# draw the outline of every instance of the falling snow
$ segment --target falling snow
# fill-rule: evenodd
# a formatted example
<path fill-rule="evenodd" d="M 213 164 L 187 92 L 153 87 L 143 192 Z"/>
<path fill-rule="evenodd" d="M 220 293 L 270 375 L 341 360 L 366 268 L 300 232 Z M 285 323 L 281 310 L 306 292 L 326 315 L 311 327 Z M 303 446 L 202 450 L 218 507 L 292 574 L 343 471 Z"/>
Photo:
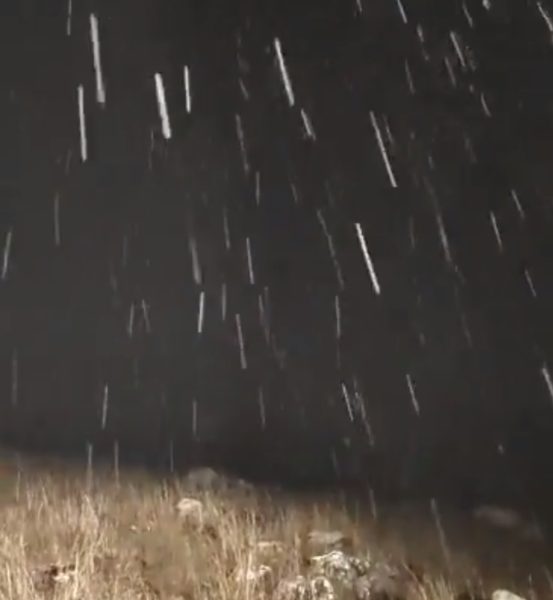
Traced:
<path fill-rule="evenodd" d="M 413 422 L 426 434 L 466 442 L 461 427 L 475 427 L 475 446 L 490 442 L 480 431 L 515 419 L 520 401 L 540 409 L 538 382 L 553 404 L 550 310 L 552 205 L 550 99 L 543 73 L 553 73 L 551 8 L 540 0 L 524 5 L 535 55 L 507 57 L 503 37 L 515 38 L 519 22 L 498 2 L 462 3 L 441 27 L 407 0 L 383 4 L 352 0 L 345 11 L 352 32 L 344 43 L 322 6 L 313 10 L 307 25 L 284 28 L 278 18 L 257 33 L 253 14 L 234 24 L 228 37 L 205 39 L 183 20 L 178 56 L 145 40 L 139 58 L 132 58 L 132 14 L 122 19 L 111 5 L 93 13 L 68 0 L 58 18 L 56 34 L 71 50 L 71 76 L 48 56 L 42 68 L 55 71 L 50 111 L 42 111 L 42 98 L 27 97 L 7 149 L 26 158 L 35 145 L 46 167 L 6 168 L 5 213 L 0 210 L 0 327 L 6 342 L 7 403 L 16 415 L 33 374 L 26 362 L 40 336 L 51 336 L 43 347 L 83 334 L 79 351 L 94 357 L 94 425 L 112 445 L 116 465 L 126 446 L 117 419 L 126 393 L 164 399 L 160 419 L 166 421 L 175 396 L 183 406 L 185 423 L 170 423 L 163 442 L 173 470 L 184 430 L 198 443 L 211 435 L 212 394 L 225 396 L 220 421 L 238 413 L 245 428 L 260 428 L 268 445 L 279 417 L 304 436 L 314 420 L 335 427 L 336 439 L 353 439 L 373 449 L 402 439 Z M 476 402 L 472 419 L 438 432 L 431 421 L 457 414 L 484 390 L 501 390 L 506 398 L 496 424 Z M 430 506 L 444 554 L 450 552 L 437 501 Z M 25 93 L 15 80 L 5 87 L 9 111 Z M 344 466 L 341 451 L 327 446 L 324 455 L 338 474 Z M 178 366 L 172 374 L 151 365 L 178 353 Z M 92 475 L 95 446 L 84 438 L 80 443 Z M 27 196 L 34 194 L 40 184 L 41 203 L 32 222 Z M 125 356 L 125 366 L 114 366 L 101 354 Z M 319 40 L 307 41 L 308 28 L 322 27 Z M 522 362 L 519 385 L 509 377 Z M 388 28 L 386 35 L 375 34 L 381 18 Z M 41 316 L 51 309 L 57 315 L 45 324 Z M 371 510 L 377 515 L 376 499 L 371 489 Z M 502 381 L 481 381 L 488 372 Z M 66 281 L 59 273 L 70 264 Z M 509 441 L 500 444 L 508 458 Z M 58 378 L 72 376 L 70 366 Z"/>

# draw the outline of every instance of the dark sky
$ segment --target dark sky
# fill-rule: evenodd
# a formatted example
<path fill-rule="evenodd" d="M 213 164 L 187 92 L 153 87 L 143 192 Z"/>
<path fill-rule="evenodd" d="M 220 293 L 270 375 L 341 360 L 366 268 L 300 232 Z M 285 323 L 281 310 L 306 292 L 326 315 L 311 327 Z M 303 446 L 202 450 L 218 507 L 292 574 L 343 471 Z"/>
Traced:
<path fill-rule="evenodd" d="M 106 454 L 118 443 L 122 456 L 164 465 L 211 458 L 268 477 L 304 479 L 363 478 L 377 484 L 434 491 L 444 484 L 467 496 L 495 493 L 541 498 L 552 462 L 553 406 L 552 236 L 553 54 L 546 2 L 480 2 L 329 0 L 322 2 L 143 0 L 73 0 L 68 36 L 68 2 L 23 0 L 2 2 L 0 70 L 0 390 L 2 439 L 17 446 L 84 454 L 87 441 Z M 89 15 L 97 16 L 105 105 L 98 104 Z M 163 138 L 154 74 L 163 77 L 172 138 Z M 83 85 L 88 159 L 81 161 L 78 87 Z M 184 66 L 190 73 L 191 111 L 187 113 Z M 290 78 L 295 103 L 290 107 L 282 72 Z"/>

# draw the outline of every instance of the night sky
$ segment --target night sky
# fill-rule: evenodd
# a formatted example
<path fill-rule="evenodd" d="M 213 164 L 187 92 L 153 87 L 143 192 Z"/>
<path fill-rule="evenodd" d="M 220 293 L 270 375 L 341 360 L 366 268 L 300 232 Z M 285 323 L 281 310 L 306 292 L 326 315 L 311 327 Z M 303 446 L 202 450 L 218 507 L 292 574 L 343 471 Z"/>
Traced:
<path fill-rule="evenodd" d="M 163 467 L 213 461 L 260 478 L 299 482 L 365 482 L 384 493 L 453 494 L 466 499 L 496 496 L 545 505 L 553 496 L 553 234 L 553 12 L 545 1 L 341 0 L 163 0 L 2 0 L 0 14 L 0 440 L 13 447 L 85 456 L 88 443 L 101 454 Z"/>

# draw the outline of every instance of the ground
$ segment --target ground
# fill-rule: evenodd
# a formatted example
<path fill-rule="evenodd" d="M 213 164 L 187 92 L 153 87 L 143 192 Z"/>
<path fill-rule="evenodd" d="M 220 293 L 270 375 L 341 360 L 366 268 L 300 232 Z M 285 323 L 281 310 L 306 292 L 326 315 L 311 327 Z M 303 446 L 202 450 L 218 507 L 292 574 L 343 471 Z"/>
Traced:
<path fill-rule="evenodd" d="M 374 578 L 375 565 L 396 569 L 400 582 L 394 589 L 404 598 L 456 598 L 465 592 L 488 598 L 496 588 L 508 589 L 529 599 L 551 596 L 549 569 L 551 555 L 545 542 L 523 539 L 511 531 L 498 533 L 467 514 L 461 514 L 439 504 L 387 506 L 343 498 L 340 494 L 294 494 L 281 489 L 257 489 L 217 475 L 159 477 L 136 469 L 122 469 L 116 476 L 107 466 L 91 470 L 71 464 L 7 460 L 0 474 L 0 598 L 15 599 L 47 598 L 74 599 L 142 598 L 185 599 L 276 598 L 289 600 L 315 598 L 366 598 L 357 586 L 337 584 L 327 569 L 355 570 L 356 581 L 365 584 Z M 334 541 L 316 539 L 323 532 L 333 532 Z M 349 560 L 348 565 L 329 567 L 330 562 Z M 325 581 L 331 582 L 336 596 L 329 595 Z M 179 510 L 179 500 L 190 498 Z"/>

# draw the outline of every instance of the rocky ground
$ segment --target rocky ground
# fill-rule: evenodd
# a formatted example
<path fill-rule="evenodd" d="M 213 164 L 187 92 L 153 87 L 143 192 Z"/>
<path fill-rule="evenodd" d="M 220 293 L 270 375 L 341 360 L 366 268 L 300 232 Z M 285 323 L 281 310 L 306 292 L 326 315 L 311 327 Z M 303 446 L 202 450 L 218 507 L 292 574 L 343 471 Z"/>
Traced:
<path fill-rule="evenodd" d="M 372 502 L 352 504 L 337 496 L 291 495 L 281 490 L 258 489 L 206 469 L 195 470 L 186 477 L 157 480 L 144 473 L 124 472 L 116 478 L 109 472 L 50 469 L 9 466 L 0 473 L 0 598 L 15 599 L 50 598 L 102 600 L 118 598 L 205 599 L 255 598 L 284 600 L 379 599 L 402 600 L 438 598 L 516 600 L 515 593 L 528 600 L 553 596 L 549 550 L 537 524 L 505 507 L 481 507 L 473 514 L 459 515 L 436 502 L 425 505 L 380 506 Z"/>

